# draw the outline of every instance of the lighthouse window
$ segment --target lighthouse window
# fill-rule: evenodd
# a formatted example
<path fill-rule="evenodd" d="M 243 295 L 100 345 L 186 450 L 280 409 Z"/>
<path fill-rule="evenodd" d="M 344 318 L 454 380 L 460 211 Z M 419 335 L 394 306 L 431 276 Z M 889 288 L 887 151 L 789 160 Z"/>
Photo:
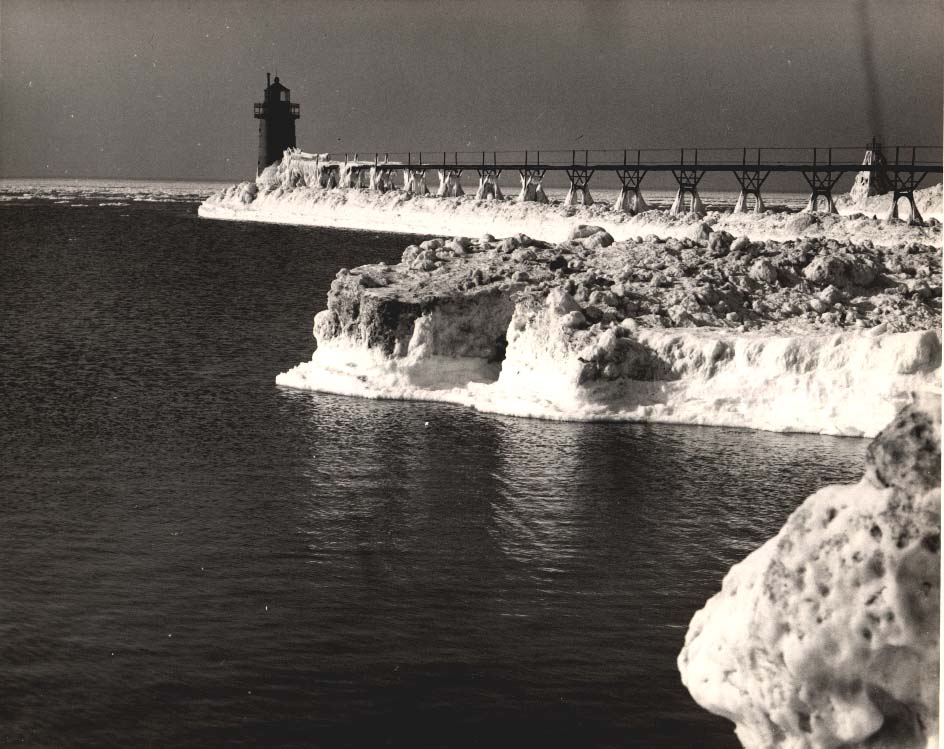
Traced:
<path fill-rule="evenodd" d="M 289 101 L 289 92 L 287 91 L 283 91 L 280 93 L 281 101 L 285 102 Z"/>

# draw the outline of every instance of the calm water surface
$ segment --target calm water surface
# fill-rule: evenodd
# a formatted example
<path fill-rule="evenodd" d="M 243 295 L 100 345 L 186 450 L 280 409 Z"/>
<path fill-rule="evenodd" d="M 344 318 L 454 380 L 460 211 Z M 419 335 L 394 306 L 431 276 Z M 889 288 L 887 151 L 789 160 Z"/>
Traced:
<path fill-rule="evenodd" d="M 854 478 L 861 470 L 864 441 L 707 428 L 622 424 L 564 424 L 491 416 L 440 404 L 362 401 L 279 389 L 273 376 L 311 355 L 310 324 L 338 267 L 398 258 L 409 237 L 197 220 L 193 195 L 173 193 L 156 202 L 91 192 L 19 200 L 8 191 L 0 207 L 0 385 L 0 746 L 489 746 L 737 747 L 730 724 L 697 708 L 680 683 L 675 661 L 691 616 L 717 588 L 727 568 L 773 534 L 801 499 L 823 483 Z"/>

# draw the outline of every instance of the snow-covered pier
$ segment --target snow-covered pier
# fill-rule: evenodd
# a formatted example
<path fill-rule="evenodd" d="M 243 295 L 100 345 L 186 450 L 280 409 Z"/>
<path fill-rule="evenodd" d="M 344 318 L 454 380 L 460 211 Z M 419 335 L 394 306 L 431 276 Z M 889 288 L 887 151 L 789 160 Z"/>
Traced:
<path fill-rule="evenodd" d="M 414 185 L 425 185 L 426 172 L 438 172 L 442 184 L 450 183 L 436 194 L 454 194 L 453 185 L 465 171 L 477 173 L 479 180 L 478 194 L 483 198 L 501 195 L 499 180 L 503 172 L 517 172 L 523 187 L 517 199 L 522 202 L 544 202 L 541 184 L 547 172 L 565 172 L 570 186 L 565 205 L 593 205 L 589 182 L 596 173 L 614 173 L 622 186 L 621 197 L 615 208 L 632 215 L 647 208 L 640 189 L 644 178 L 650 172 L 671 172 L 679 188 L 671 210 L 672 214 L 704 212 L 698 185 L 707 173 L 720 172 L 733 174 L 741 190 L 734 212 L 747 212 L 752 201 L 754 212 L 761 213 L 766 209 L 760 192 L 771 173 L 800 173 L 810 187 L 809 211 L 816 211 L 822 202 L 829 213 L 837 212 L 832 193 L 845 174 L 868 174 L 874 180 L 892 186 L 888 218 L 899 218 L 898 203 L 903 198 L 909 203 L 909 224 L 923 224 L 913 194 L 927 175 L 943 173 L 941 147 L 895 146 L 893 159 L 886 160 L 881 145 L 874 140 L 866 146 L 866 159 L 860 160 L 861 148 L 838 148 L 644 149 L 613 151 L 518 151 L 462 153 L 372 153 L 365 159 L 356 154 L 319 154 L 324 169 L 346 175 L 340 183 L 352 186 L 367 186 L 382 192 L 394 188 L 393 172 L 403 170 L 403 190 L 414 193 Z"/>

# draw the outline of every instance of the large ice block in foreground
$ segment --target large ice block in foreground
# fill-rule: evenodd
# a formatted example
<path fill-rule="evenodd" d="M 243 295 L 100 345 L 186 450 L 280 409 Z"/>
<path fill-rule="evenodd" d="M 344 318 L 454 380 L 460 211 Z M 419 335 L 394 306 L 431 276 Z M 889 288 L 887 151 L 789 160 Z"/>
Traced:
<path fill-rule="evenodd" d="M 790 517 L 779 534 L 730 570 L 719 592 L 692 619 L 678 663 L 683 680 L 698 704 L 735 722 L 738 737 L 747 749 L 920 749 L 937 746 L 940 601 L 940 397 L 928 397 L 902 410 L 869 447 L 865 475 L 857 484 L 828 486 L 813 494 Z"/>

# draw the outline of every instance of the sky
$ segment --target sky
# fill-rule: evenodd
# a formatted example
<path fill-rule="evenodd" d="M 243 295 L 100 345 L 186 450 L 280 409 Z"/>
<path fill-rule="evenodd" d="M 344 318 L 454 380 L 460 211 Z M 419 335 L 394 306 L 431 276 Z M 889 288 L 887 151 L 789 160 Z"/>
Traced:
<path fill-rule="evenodd" d="M 901 144 L 941 145 L 944 104 L 944 3 L 866 0 L 660 0 L 569 2 L 399 2 L 272 2 L 221 0 L 0 0 L 0 177 L 54 176 L 159 179 L 242 179 L 254 177 L 258 135 L 251 104 L 262 99 L 266 71 L 278 74 L 302 109 L 297 128 L 298 146 L 308 151 L 449 151 L 453 150 L 864 145 L 874 133 Z"/>

